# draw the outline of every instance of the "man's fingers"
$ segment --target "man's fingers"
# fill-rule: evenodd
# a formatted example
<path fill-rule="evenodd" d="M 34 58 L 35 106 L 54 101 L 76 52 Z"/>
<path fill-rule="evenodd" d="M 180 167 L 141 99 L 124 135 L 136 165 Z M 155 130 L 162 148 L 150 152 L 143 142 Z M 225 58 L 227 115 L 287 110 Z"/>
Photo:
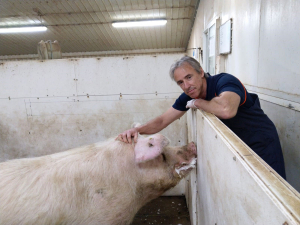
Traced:
<path fill-rule="evenodd" d="M 115 140 L 119 140 L 122 141 L 121 134 L 119 134 L 116 138 Z"/>
<path fill-rule="evenodd" d="M 123 134 L 121 134 L 120 138 L 120 142 L 121 141 L 125 142 L 125 140 L 123 136 Z"/>
<path fill-rule="evenodd" d="M 119 140 L 125 143 L 130 143 L 131 145 L 132 141 L 132 137 L 133 139 L 133 140 L 136 144 L 138 137 L 138 132 L 135 132 L 137 131 L 130 129 L 132 130 L 128 130 L 122 133 L 117 136 L 116 140 Z"/>
<path fill-rule="evenodd" d="M 122 135 L 124 134 L 119 134 L 116 138 L 115 140 L 118 140 L 124 142 L 123 137 Z"/>
<path fill-rule="evenodd" d="M 137 131 L 134 135 L 134 142 L 137 143 L 138 134 Z"/>
<path fill-rule="evenodd" d="M 125 143 L 130 143 L 130 145 L 132 141 L 131 140 L 131 134 L 132 133 L 128 132 L 126 138 L 127 136 L 127 142 Z"/>

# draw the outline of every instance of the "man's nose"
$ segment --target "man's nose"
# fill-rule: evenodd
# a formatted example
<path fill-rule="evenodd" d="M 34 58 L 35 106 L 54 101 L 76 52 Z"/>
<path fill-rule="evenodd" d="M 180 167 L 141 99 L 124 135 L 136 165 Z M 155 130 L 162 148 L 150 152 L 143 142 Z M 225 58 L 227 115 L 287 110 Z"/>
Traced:
<path fill-rule="evenodd" d="M 184 89 L 188 89 L 190 86 L 190 85 L 187 81 L 183 81 L 184 83 Z"/>

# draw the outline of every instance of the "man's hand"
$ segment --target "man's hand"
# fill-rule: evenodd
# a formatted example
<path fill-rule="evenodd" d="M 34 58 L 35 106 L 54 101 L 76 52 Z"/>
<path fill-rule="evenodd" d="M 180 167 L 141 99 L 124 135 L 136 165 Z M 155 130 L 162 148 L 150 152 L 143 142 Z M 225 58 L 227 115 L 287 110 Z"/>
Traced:
<path fill-rule="evenodd" d="M 198 99 L 191 99 L 193 100 L 188 101 L 186 107 L 187 108 L 199 109 L 195 106 L 195 101 Z"/>
<path fill-rule="evenodd" d="M 118 137 L 115 139 L 118 140 L 122 141 L 126 143 L 130 143 L 131 145 L 132 141 L 132 137 L 134 137 L 134 141 L 135 143 L 137 142 L 138 134 L 137 128 L 132 128 L 128 130 L 127 130 L 120 134 L 119 133 Z"/>

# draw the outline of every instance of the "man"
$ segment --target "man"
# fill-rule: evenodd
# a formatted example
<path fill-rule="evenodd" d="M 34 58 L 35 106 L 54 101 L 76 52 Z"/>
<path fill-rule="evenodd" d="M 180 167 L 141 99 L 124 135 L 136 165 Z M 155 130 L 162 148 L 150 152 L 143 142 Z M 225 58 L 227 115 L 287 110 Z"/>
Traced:
<path fill-rule="evenodd" d="M 133 136 L 136 143 L 138 134 L 151 134 L 159 132 L 171 123 L 182 116 L 190 108 L 196 108 L 214 114 L 238 136 L 280 175 L 285 179 L 285 174 L 284 161 L 278 135 L 274 124 L 261 109 L 259 100 L 257 95 L 249 93 L 238 79 L 230 74 L 222 73 L 214 76 L 204 73 L 198 61 L 191 57 L 185 56 L 170 67 L 170 76 L 181 88 L 184 92 L 179 97 L 174 104 L 166 112 L 143 125 L 125 131 L 118 136 L 118 139 L 127 143 L 131 143 L 131 139 Z"/>

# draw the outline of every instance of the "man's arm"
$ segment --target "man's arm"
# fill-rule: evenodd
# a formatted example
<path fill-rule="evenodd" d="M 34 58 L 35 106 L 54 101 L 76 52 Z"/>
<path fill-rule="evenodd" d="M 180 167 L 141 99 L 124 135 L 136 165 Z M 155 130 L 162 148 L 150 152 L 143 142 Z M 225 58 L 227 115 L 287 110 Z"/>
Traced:
<path fill-rule="evenodd" d="M 241 99 L 239 95 L 233 92 L 227 91 L 226 92 L 222 92 L 220 95 L 215 97 L 209 101 L 208 101 L 201 99 L 196 99 L 194 102 L 195 107 L 196 107 L 205 111 L 213 114 L 217 116 L 218 118 L 223 119 L 229 119 L 235 116 L 237 112 L 240 102 Z M 194 107 L 190 107 L 187 104 L 187 107 L 192 108 Z"/>
<path fill-rule="evenodd" d="M 117 139 L 126 143 L 131 143 L 131 138 L 134 137 L 134 142 L 136 142 L 137 141 L 138 133 L 143 134 L 152 134 L 156 133 L 160 131 L 166 127 L 171 123 L 185 114 L 186 111 L 181 111 L 177 110 L 172 107 L 170 107 L 166 112 L 161 115 L 138 127 L 127 130 L 122 133 L 118 135 Z"/>

